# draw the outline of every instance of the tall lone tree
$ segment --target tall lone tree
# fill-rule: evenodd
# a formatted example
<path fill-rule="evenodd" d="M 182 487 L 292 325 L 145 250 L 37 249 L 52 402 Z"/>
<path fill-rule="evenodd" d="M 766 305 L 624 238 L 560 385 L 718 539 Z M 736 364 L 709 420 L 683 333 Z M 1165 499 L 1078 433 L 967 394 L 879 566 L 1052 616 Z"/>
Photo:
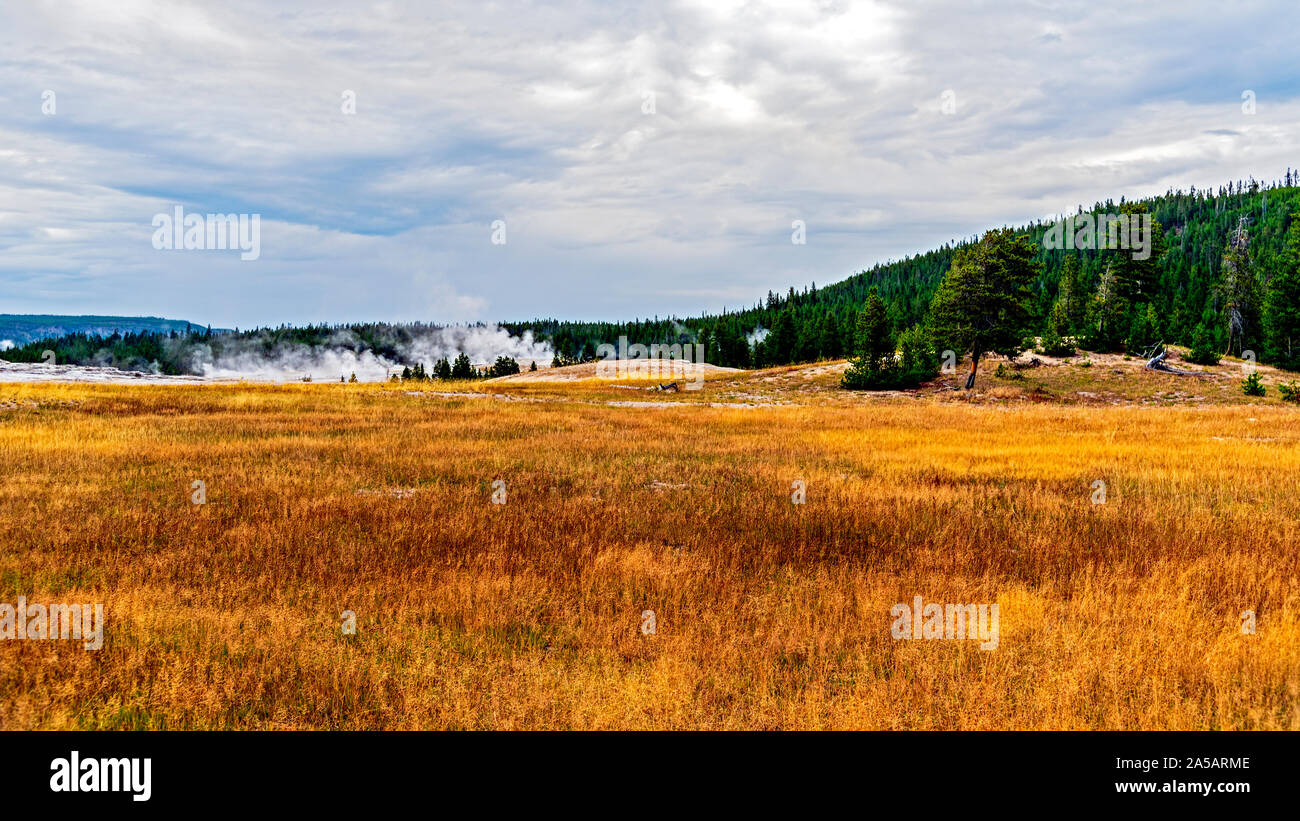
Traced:
<path fill-rule="evenodd" d="M 1019 354 L 1022 339 L 1032 329 L 1034 297 L 1032 286 L 1038 277 L 1041 264 L 1035 261 L 1036 247 L 1026 236 L 1016 236 L 1010 228 L 988 231 L 978 243 L 955 251 L 951 266 L 938 287 L 930 306 L 930 327 L 934 337 L 962 352 L 970 351 L 972 363 L 965 389 L 973 388 L 980 359 L 987 354 L 997 354 L 1011 358 Z"/>
<path fill-rule="evenodd" d="M 886 308 L 876 289 L 872 288 L 862 309 L 857 318 L 854 354 L 865 363 L 867 368 L 872 371 L 879 371 L 892 362 L 894 355 L 894 340 Z"/>
<path fill-rule="evenodd" d="M 1228 336 L 1226 355 L 1242 355 L 1249 335 L 1255 334 L 1258 319 L 1258 283 L 1249 254 L 1249 237 L 1246 229 L 1248 218 L 1242 217 L 1229 239 L 1221 267 L 1219 290 L 1221 295 Z"/>

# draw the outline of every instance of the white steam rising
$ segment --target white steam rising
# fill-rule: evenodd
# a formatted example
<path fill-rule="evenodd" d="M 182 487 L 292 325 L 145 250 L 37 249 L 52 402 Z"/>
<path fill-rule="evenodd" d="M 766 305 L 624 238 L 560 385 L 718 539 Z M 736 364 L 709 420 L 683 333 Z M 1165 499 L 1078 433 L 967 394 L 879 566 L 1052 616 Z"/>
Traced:
<path fill-rule="evenodd" d="M 463 351 L 477 368 L 490 365 L 500 356 L 512 357 L 526 370 L 532 361 L 546 368 L 555 355 L 549 343 L 536 341 L 528 330 L 518 338 L 496 325 L 425 327 L 406 338 L 394 338 L 391 344 L 398 352 L 398 357 L 381 356 L 366 348 L 360 338 L 350 330 L 341 330 L 332 335 L 324 345 L 314 346 L 301 343 L 278 343 L 269 348 L 259 336 L 236 340 L 222 340 L 215 353 L 211 344 L 192 345 L 190 360 L 192 370 L 208 378 L 265 381 L 298 381 L 309 375 L 313 381 L 337 381 L 355 374 L 359 381 L 383 381 L 404 366 L 422 364 L 429 372 L 440 358 L 453 360 Z"/>

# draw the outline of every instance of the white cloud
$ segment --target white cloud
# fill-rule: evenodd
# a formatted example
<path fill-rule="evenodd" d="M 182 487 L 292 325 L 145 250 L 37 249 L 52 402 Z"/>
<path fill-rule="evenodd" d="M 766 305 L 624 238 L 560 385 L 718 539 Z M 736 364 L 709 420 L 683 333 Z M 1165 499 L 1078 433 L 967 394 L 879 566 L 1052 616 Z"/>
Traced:
<path fill-rule="evenodd" d="M 924 250 L 993 225 L 1019 222 L 1092 202 L 1250 176 L 1277 177 L 1291 164 L 1300 108 L 1293 68 L 1294 7 L 1287 2 L 1238 4 L 1230 14 L 1193 15 L 1182 3 L 933 3 L 898 5 L 871 2 L 480 5 L 303 5 L 160 3 L 138 1 L 73 8 L 11 4 L 0 13 L 0 268 L 8 311 L 159 313 L 219 325 L 372 319 L 468 320 L 541 316 L 622 317 L 750 305 L 769 289 L 838 279 L 877 261 Z M 151 216 L 178 203 L 197 211 L 262 213 L 262 258 L 253 264 L 212 252 L 160 254 L 149 243 Z M 790 246 L 793 219 L 808 223 L 808 245 Z M 508 245 L 488 241 L 494 219 L 508 221 Z M 1257 92 L 1257 114 L 1242 114 L 1240 93 Z M 57 114 L 39 111 L 45 88 L 57 93 Z M 344 89 L 356 92 L 357 114 L 339 111 Z M 952 89 L 956 113 L 944 114 L 939 95 Z M 645 92 L 654 92 L 654 114 L 642 113 Z M 1218 45 L 1249 41 L 1248 53 Z"/>

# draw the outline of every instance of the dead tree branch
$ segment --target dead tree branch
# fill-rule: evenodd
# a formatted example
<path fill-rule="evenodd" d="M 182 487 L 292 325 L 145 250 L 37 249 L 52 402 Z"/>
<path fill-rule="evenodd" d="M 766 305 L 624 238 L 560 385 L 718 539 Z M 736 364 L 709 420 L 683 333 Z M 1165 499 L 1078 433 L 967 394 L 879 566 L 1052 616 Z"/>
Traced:
<path fill-rule="evenodd" d="M 1170 366 L 1165 362 L 1168 352 L 1162 340 L 1143 355 L 1147 358 L 1145 366 L 1148 369 L 1171 374 L 1202 377 L 1206 375 L 1202 372 L 1177 369 Z"/>

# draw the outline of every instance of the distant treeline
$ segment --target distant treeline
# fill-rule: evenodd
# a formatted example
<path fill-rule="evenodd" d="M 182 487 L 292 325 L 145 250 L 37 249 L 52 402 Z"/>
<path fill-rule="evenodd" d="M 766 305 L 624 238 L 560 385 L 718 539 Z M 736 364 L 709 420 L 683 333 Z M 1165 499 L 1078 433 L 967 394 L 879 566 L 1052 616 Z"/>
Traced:
<path fill-rule="evenodd" d="M 1093 350 L 1137 349 L 1159 340 L 1225 353 L 1253 352 L 1259 360 L 1300 368 L 1300 272 L 1300 174 L 1288 169 L 1283 179 L 1266 185 L 1253 179 L 1210 190 L 1178 190 L 1143 200 L 1098 203 L 1077 215 L 1151 214 L 1158 236 L 1151 261 L 1135 267 L 1113 249 L 1070 250 L 1045 248 L 1044 238 L 1054 223 L 1041 221 L 1011 230 L 1033 244 L 1037 274 L 1031 288 L 1031 326 L 1040 335 L 1073 339 Z M 925 322 L 934 293 L 952 265 L 955 254 L 979 242 L 974 238 L 902 260 L 884 263 L 826 287 L 771 293 L 754 307 L 714 315 L 615 322 L 573 322 L 547 318 L 499 325 L 516 338 L 527 332 L 552 345 L 556 364 L 593 360 L 599 344 L 616 344 L 622 335 L 634 344 L 694 344 L 704 346 L 707 362 L 722 366 L 757 367 L 860 355 L 861 314 L 871 292 L 878 293 L 887 319 L 881 333 L 899 333 Z M 301 346 L 372 353 L 394 363 L 437 370 L 436 358 L 411 353 L 440 326 L 425 324 L 360 323 L 343 325 L 286 326 L 220 333 L 191 326 L 184 331 L 115 333 L 107 337 L 78 333 L 29 343 L 0 354 L 9 361 L 38 362 L 52 349 L 58 363 L 98 365 L 171 374 L 198 373 L 200 362 L 218 360 L 225 353 L 274 359 L 288 347 Z"/>
<path fill-rule="evenodd" d="M 81 332 L 70 333 L 54 338 L 36 340 L 0 353 L 0 358 L 8 361 L 33 363 L 49 361 L 49 351 L 54 353 L 53 363 L 113 367 L 117 369 L 178 375 L 190 373 L 187 353 L 194 343 L 214 339 L 211 328 L 197 329 L 190 325 L 185 331 L 154 332 L 148 331 L 122 333 L 118 332 L 105 336 Z"/>
<path fill-rule="evenodd" d="M 201 375 L 204 363 L 222 362 L 265 363 L 286 362 L 286 352 L 322 350 L 373 355 L 398 365 L 406 365 L 410 373 L 424 373 L 427 361 L 431 374 L 441 363 L 427 351 L 429 340 L 439 336 L 444 329 L 431 323 L 353 323 L 349 324 L 320 324 L 219 332 L 193 326 L 168 332 L 115 332 L 106 336 L 78 332 L 31 342 L 0 353 L 0 360 L 37 363 L 48 360 L 48 352 L 54 352 L 54 363 L 111 367 L 134 371 Z M 488 374 L 497 375 L 506 365 L 498 360 L 486 368 L 472 368 L 472 373 L 460 374 L 455 378 L 474 378 Z M 490 327 L 481 323 L 466 327 L 470 330 Z"/>

